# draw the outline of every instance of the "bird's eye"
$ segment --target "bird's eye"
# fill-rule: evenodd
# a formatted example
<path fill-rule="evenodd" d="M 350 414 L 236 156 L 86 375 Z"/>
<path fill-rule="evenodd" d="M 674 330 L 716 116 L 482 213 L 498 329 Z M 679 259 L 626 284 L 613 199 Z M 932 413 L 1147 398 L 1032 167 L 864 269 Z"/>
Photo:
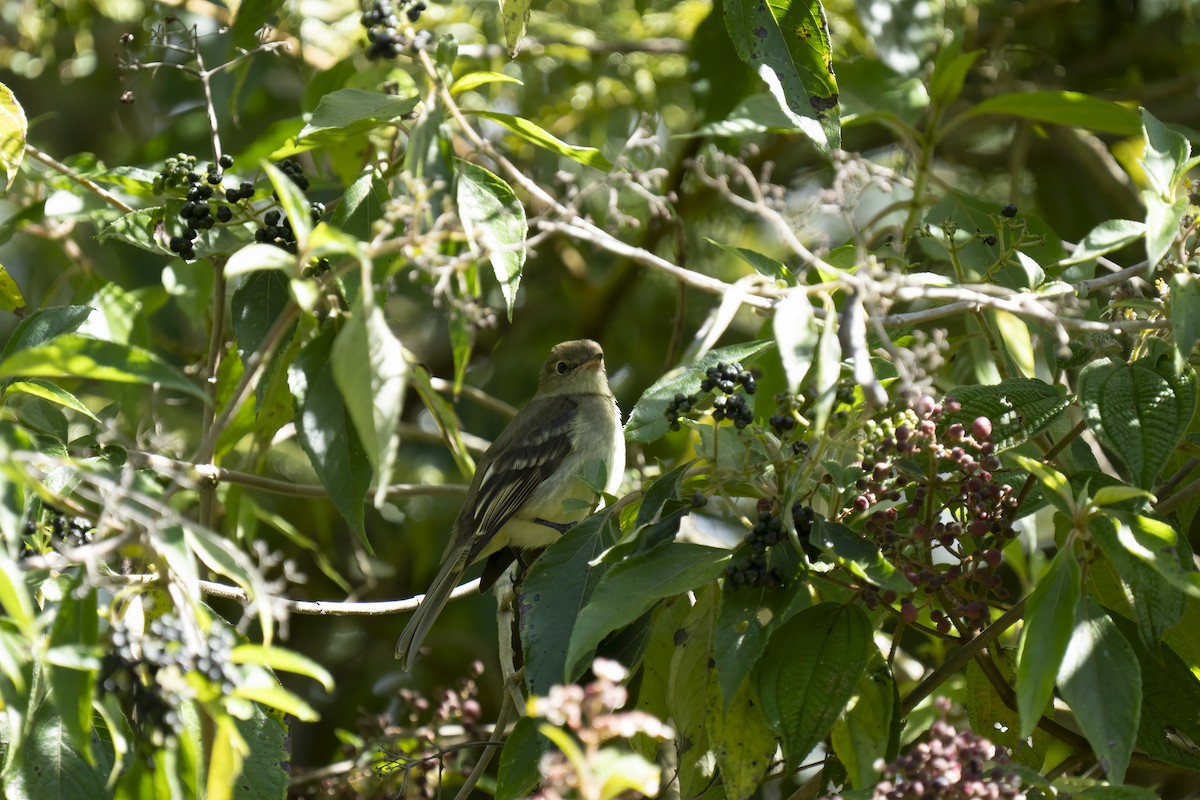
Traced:
<path fill-rule="evenodd" d="M 556 367 L 558 374 L 564 374 L 568 371 L 569 367 L 566 361 L 559 361 Z"/>

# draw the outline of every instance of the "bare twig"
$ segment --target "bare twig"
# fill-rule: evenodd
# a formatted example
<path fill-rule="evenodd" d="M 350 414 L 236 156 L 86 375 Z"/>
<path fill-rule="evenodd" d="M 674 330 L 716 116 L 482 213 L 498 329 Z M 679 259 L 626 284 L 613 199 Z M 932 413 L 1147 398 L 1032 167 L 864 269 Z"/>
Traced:
<path fill-rule="evenodd" d="M 24 149 L 26 154 L 86 188 L 100 197 L 106 202 L 124 213 L 132 213 L 135 209 L 91 180 L 81 175 L 32 145 L 26 144 Z"/>

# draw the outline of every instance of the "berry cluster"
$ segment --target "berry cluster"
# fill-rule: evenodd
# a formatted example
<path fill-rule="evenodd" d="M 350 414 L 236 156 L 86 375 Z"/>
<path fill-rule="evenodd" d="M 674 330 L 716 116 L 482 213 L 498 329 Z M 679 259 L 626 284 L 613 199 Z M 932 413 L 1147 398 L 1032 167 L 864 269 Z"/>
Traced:
<path fill-rule="evenodd" d="M 431 37 L 427 31 L 418 31 L 411 41 L 400 29 L 401 22 L 398 14 L 403 13 L 410 23 L 416 23 L 427 6 L 424 0 L 401 0 L 394 4 L 388 0 L 375 0 L 359 20 L 367 32 L 369 44 L 366 54 L 369 59 L 394 58 L 409 45 L 419 49 L 425 47 L 431 41 Z"/>
<path fill-rule="evenodd" d="M 730 561 L 725 570 L 726 585 L 729 589 L 779 587 L 785 585 L 785 576 L 777 567 L 769 569 L 768 564 L 771 548 L 786 538 L 782 518 L 773 511 L 771 500 L 759 500 L 758 520 L 744 538 L 744 543 L 751 553 L 748 558 Z"/>
<path fill-rule="evenodd" d="M 182 723 L 178 708 L 190 698 L 189 685 L 182 677 L 188 673 L 199 673 L 226 694 L 235 690 L 240 672 L 229 660 L 234 642 L 233 634 L 220 625 L 211 626 L 203 642 L 194 648 L 185 643 L 183 626 L 178 616 L 166 614 L 150 622 L 147 633 L 138 637 L 115 621 L 110 634 L 111 646 L 102 659 L 99 684 L 101 692 L 116 695 L 143 743 L 157 747 L 180 731 Z"/>
<path fill-rule="evenodd" d="M 33 518 L 26 521 L 21 556 L 22 558 L 45 551 L 49 547 L 57 545 L 73 548 L 89 544 L 93 541 L 95 526 L 91 520 L 85 517 L 68 515 L 64 512 L 56 509 L 47 509 L 48 514 L 40 526 Z"/>
<path fill-rule="evenodd" d="M 678 392 L 668 403 L 664 411 L 671 430 L 680 430 L 679 418 L 696 408 L 703 394 L 718 389 L 722 392 L 714 399 L 712 414 L 714 421 L 729 419 L 739 431 L 754 421 L 754 413 L 745 396 L 737 392 L 740 385 L 749 396 L 757 391 L 757 381 L 754 375 L 736 362 L 728 363 L 722 362 L 707 369 L 705 379 L 701 382 L 700 391 L 689 396 Z"/>
<path fill-rule="evenodd" d="M 960 413 L 961 405 L 950 397 L 943 405 L 923 396 L 914 408 L 882 423 L 868 423 L 862 466 L 865 475 L 855 484 L 858 491 L 845 515 L 868 513 L 864 531 L 917 588 L 919 599 L 905 598 L 899 611 L 906 622 L 916 621 L 920 605 L 930 605 L 930 618 L 941 633 L 949 633 L 956 617 L 967 630 L 982 628 L 989 621 L 987 597 L 1008 598 L 998 572 L 1002 550 L 1015 536 L 1012 524 L 1018 500 L 1012 488 L 995 477 L 1002 464 L 996 455 L 991 421 L 978 416 L 969 427 L 959 422 L 947 424 L 942 415 Z M 872 607 L 881 597 L 874 587 L 864 587 L 863 600 Z M 885 592 L 881 599 L 888 603 L 895 602 L 895 593 Z M 934 558 L 934 551 L 940 549 L 949 558 Z"/>
<path fill-rule="evenodd" d="M 882 777 L 871 795 L 872 800 L 1009 800 L 1026 797 L 1020 787 L 1020 780 L 1006 769 L 1009 762 L 1007 753 L 988 740 L 969 731 L 959 731 L 942 717 L 933 723 L 927 739 L 913 745 L 884 768 Z M 948 703 L 941 704 L 944 714 Z M 835 796 L 829 800 L 840 800 L 840 796 Z"/>
<path fill-rule="evenodd" d="M 209 164 L 203 181 L 194 170 L 196 158 L 188 155 L 185 162 L 189 168 L 183 179 L 187 182 L 186 201 L 178 214 L 184 224 L 183 234 L 170 238 L 169 249 L 185 260 L 193 260 L 197 257 L 194 243 L 200 231 L 210 229 L 218 222 L 223 224 L 232 221 L 233 210 L 223 202 L 216 202 L 215 209 L 210 203 L 216 191 L 221 191 L 228 202 L 236 202 L 252 198 L 255 192 L 253 185 L 248 182 L 241 182 L 237 188 L 222 189 L 221 184 L 224 179 L 223 171 L 233 166 L 233 158 L 226 154 L 221 156 L 217 163 Z"/>

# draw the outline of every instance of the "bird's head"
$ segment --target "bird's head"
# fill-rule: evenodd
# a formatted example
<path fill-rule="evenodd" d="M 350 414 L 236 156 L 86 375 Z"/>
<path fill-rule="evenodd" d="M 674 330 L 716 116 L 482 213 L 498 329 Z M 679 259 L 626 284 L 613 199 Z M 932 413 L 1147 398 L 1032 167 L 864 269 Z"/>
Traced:
<path fill-rule="evenodd" d="M 539 378 L 539 395 L 574 394 L 593 394 L 609 392 L 601 345 L 591 340 L 582 339 L 563 342 L 554 346 L 542 368 Z"/>

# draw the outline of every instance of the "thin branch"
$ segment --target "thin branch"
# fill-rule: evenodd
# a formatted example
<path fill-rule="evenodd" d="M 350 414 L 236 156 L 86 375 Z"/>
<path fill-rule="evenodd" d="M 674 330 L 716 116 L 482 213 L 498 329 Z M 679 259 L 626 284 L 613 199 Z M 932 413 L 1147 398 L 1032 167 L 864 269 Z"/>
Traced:
<path fill-rule="evenodd" d="M 229 483 L 282 495 L 301 497 L 325 497 L 329 493 L 323 485 L 297 483 L 229 469 L 211 464 L 198 464 L 140 451 L 126 451 L 128 461 L 135 467 L 151 469 L 159 473 L 168 474 L 175 480 L 195 485 Z M 388 494 L 399 496 L 434 495 L 441 496 L 460 496 L 466 493 L 466 486 L 459 484 L 429 485 L 417 484 L 393 484 L 388 487 Z"/>
<path fill-rule="evenodd" d="M 416 609 L 424 599 L 424 594 L 396 601 L 356 602 L 326 601 L 299 601 L 277 596 L 264 596 L 252 598 L 240 587 L 205 580 L 201 580 L 198 585 L 204 594 L 244 603 L 257 602 L 268 602 L 273 609 L 299 615 L 328 616 L 378 616 L 402 613 Z M 149 585 L 161 582 L 164 577 L 157 574 L 113 575 L 107 576 L 112 582 L 133 585 Z M 478 593 L 479 579 L 474 579 L 455 588 L 449 596 L 453 599 Z M 61 568 L 66 562 L 60 562 L 56 565 Z"/>
<path fill-rule="evenodd" d="M 25 153 L 29 156 L 90 190 L 111 205 L 124 213 L 132 213 L 135 209 L 91 180 L 81 175 L 37 148 L 27 143 L 24 148 Z"/>
<path fill-rule="evenodd" d="M 464 384 L 458 388 L 458 393 L 472 400 L 485 408 L 510 418 L 516 415 L 517 409 L 509 404 L 473 386 Z M 436 391 L 448 394 L 454 394 L 454 383 L 442 378 L 430 376 L 430 384 Z"/>

